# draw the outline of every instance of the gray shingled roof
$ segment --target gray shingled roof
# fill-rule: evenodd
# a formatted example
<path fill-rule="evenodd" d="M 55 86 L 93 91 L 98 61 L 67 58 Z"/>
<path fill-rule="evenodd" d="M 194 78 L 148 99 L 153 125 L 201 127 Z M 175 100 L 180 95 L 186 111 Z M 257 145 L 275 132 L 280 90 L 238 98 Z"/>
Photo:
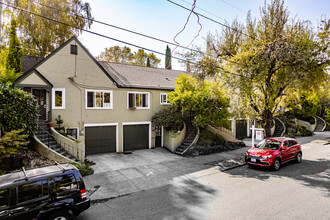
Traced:
<path fill-rule="evenodd" d="M 136 88 L 159 89 L 170 90 L 174 90 L 176 86 L 176 82 L 175 82 L 179 75 L 187 73 L 183 71 L 172 70 L 157 68 L 147 67 L 132 65 L 99 61 L 100 64 L 116 82 L 119 87 Z"/>
<path fill-rule="evenodd" d="M 22 58 L 21 62 L 22 66 L 22 71 L 23 73 L 27 71 L 32 67 L 34 66 L 42 60 L 44 59 L 43 57 L 39 57 L 26 55 L 23 55 Z"/>

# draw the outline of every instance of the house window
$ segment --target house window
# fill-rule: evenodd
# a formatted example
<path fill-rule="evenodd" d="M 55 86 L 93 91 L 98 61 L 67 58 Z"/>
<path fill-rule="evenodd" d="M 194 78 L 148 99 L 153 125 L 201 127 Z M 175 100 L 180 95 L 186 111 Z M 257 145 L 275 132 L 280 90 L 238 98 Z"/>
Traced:
<path fill-rule="evenodd" d="M 167 100 L 168 96 L 168 93 L 161 93 L 160 96 L 160 104 L 163 105 L 168 105 L 171 103 Z"/>
<path fill-rule="evenodd" d="M 128 108 L 131 109 L 149 109 L 150 107 L 150 93 L 148 92 L 128 92 Z"/>
<path fill-rule="evenodd" d="M 86 90 L 86 109 L 112 109 L 112 91 L 106 90 Z"/>
<path fill-rule="evenodd" d="M 65 109 L 65 88 L 53 88 L 52 91 L 52 109 Z"/>
<path fill-rule="evenodd" d="M 75 139 L 79 140 L 79 129 L 77 128 L 66 128 L 66 134 L 74 138 Z"/>
<path fill-rule="evenodd" d="M 74 55 L 77 55 L 78 54 L 78 50 L 77 45 L 70 45 L 70 53 Z"/>

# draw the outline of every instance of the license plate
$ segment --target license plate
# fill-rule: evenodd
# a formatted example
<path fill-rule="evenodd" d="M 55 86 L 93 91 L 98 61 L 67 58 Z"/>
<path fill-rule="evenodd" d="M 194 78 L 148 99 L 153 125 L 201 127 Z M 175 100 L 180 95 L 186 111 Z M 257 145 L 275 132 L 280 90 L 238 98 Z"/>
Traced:
<path fill-rule="evenodd" d="M 251 157 L 251 162 L 256 162 L 256 159 L 252 158 Z"/>

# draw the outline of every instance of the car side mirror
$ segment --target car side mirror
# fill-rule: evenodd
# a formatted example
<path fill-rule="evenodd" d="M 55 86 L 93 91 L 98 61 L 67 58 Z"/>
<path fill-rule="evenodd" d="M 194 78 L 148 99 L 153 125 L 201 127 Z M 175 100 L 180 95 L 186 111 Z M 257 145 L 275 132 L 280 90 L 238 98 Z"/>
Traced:
<path fill-rule="evenodd" d="M 280 149 L 283 150 L 287 150 L 287 148 L 288 147 L 284 146 Z"/>

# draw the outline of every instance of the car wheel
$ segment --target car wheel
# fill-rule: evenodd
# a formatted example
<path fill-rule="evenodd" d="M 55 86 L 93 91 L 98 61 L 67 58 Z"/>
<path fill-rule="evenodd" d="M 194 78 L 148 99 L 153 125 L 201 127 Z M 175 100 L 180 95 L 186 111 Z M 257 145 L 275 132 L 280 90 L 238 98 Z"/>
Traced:
<path fill-rule="evenodd" d="M 281 163 L 279 159 L 277 157 L 274 161 L 272 166 L 273 170 L 278 171 L 280 169 Z"/>
<path fill-rule="evenodd" d="M 47 220 L 73 220 L 73 216 L 69 213 L 68 212 L 63 210 L 64 211 L 60 211 L 53 213 L 54 214 L 50 215 L 49 219 L 48 217 Z"/>
<path fill-rule="evenodd" d="M 301 163 L 302 161 L 302 153 L 300 152 L 298 152 L 296 156 L 296 161 L 297 163 Z"/>

